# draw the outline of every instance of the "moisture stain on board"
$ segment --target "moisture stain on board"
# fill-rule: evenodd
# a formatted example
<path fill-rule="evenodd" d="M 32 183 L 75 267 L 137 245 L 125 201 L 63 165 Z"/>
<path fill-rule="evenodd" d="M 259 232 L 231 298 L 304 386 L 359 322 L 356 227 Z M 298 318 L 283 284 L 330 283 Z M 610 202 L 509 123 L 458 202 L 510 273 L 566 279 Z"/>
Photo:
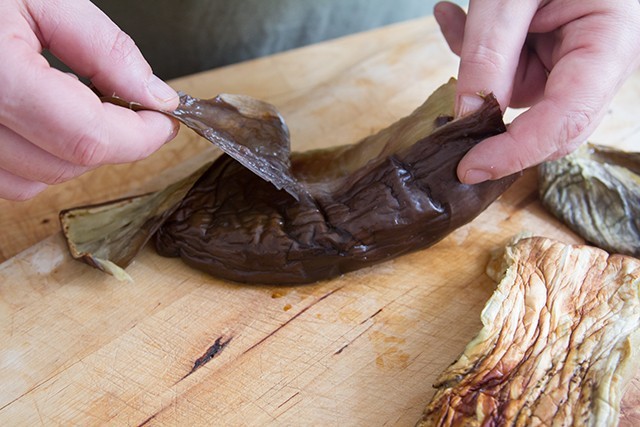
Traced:
<path fill-rule="evenodd" d="M 376 356 L 375 360 L 376 366 L 380 368 L 393 370 L 406 368 L 409 364 L 410 359 L 410 355 L 401 349 L 401 346 L 406 342 L 405 338 L 395 336 L 386 334 L 380 331 L 373 331 L 368 335 L 375 350 Z"/>

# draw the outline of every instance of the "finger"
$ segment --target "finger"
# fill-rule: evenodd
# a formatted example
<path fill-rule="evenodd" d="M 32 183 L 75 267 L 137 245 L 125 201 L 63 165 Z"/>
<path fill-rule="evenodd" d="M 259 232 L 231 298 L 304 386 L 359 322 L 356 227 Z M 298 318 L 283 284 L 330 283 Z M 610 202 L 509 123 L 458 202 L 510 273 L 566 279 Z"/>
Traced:
<path fill-rule="evenodd" d="M 453 53 L 459 56 L 461 52 L 464 34 L 464 30 L 466 19 L 466 14 L 462 8 L 455 4 L 445 1 L 436 4 L 434 8 L 434 16 L 446 41 Z"/>
<path fill-rule="evenodd" d="M 510 98 L 509 107 L 518 108 L 528 107 L 541 100 L 543 95 L 547 80 L 548 69 L 533 47 L 525 47 L 521 53 L 513 85 L 512 93 Z"/>
<path fill-rule="evenodd" d="M 617 88 L 619 81 L 614 71 L 603 69 L 603 61 L 596 59 L 585 59 L 577 52 L 563 58 L 550 73 L 544 98 L 512 122 L 506 133 L 487 139 L 476 146 L 460 161 L 458 168 L 458 176 L 462 182 L 473 184 L 490 179 L 496 179 L 520 171 L 549 159 L 559 157 L 572 151 L 588 137 L 603 117 L 605 110 Z M 582 73 L 574 73 L 578 68 Z"/>
<path fill-rule="evenodd" d="M 547 160 L 559 157 L 573 150 L 588 137 L 602 119 L 613 96 L 631 72 L 638 66 L 639 49 L 636 36 L 640 33 L 640 5 L 633 3 L 635 7 L 622 7 L 588 15 L 578 14 L 575 20 L 562 25 L 562 41 L 554 50 L 554 66 L 549 75 L 543 99 L 516 119 L 505 134 L 485 140 L 471 150 L 459 164 L 458 175 L 462 181 L 470 184 L 501 177 Z"/>
<path fill-rule="evenodd" d="M 39 148 L 4 126 L 0 126 L 0 168 L 12 174 L 30 181 L 35 181 L 52 185 L 63 182 L 81 175 L 90 168 L 75 165 L 60 159 Z"/>
<path fill-rule="evenodd" d="M 30 10 L 37 24 L 38 33 L 43 45 L 78 74 L 89 78 L 103 94 L 115 94 L 131 102 L 137 102 L 151 108 L 173 110 L 178 106 L 178 94 L 153 74 L 151 68 L 131 38 L 117 27 L 104 13 L 90 2 L 85 0 L 65 3 L 65 7 L 55 7 L 55 2 L 41 0 L 32 2 L 34 5 Z"/>
<path fill-rule="evenodd" d="M 27 180 L 12 174 L 0 168 L 0 198 L 3 199 L 17 201 L 24 201 L 32 198 L 47 188 L 47 185 L 42 183 Z"/>
<path fill-rule="evenodd" d="M 541 99 L 547 76 L 547 71 L 551 66 L 546 66 L 543 59 L 537 53 L 551 50 L 546 49 L 551 41 L 546 35 L 535 34 L 528 37 L 526 47 L 522 50 L 515 77 L 512 95 L 509 106 L 517 108 L 529 106 Z M 434 9 L 434 16 L 440 27 L 442 33 L 450 48 L 455 54 L 460 55 L 464 36 L 464 28 L 466 20 L 466 14 L 462 8 L 455 4 L 447 2 L 439 2 Z"/>
<path fill-rule="evenodd" d="M 456 116 L 462 116 L 482 106 L 482 98 L 477 94 L 493 92 L 503 109 L 508 106 L 511 96 L 515 74 L 531 20 L 537 8 L 537 1 L 531 0 L 512 1 L 508 0 L 478 0 L 470 2 L 464 33 L 464 39 L 461 50 L 456 100 Z"/>
<path fill-rule="evenodd" d="M 0 70 L 0 80 L 3 84 L 3 91 L 0 95 L 0 123 L 55 156 L 78 165 L 91 166 L 107 163 L 130 162 L 147 156 L 176 134 L 176 125 L 171 119 L 153 112 L 136 112 L 109 104 L 103 104 L 89 88 L 68 75 L 50 67 L 39 53 L 35 52 L 22 40 L 14 39 L 11 46 L 12 55 L 3 59 L 4 63 Z"/>

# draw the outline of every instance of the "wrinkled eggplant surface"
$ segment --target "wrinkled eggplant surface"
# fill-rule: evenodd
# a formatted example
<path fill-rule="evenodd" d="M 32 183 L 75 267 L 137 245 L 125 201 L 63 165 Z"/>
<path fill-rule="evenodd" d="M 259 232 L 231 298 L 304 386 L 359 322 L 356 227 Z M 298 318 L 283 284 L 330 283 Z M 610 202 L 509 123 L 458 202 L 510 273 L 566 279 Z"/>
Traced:
<path fill-rule="evenodd" d="M 499 106 L 493 98 L 489 98 L 478 113 L 445 125 L 433 131 L 442 112 L 424 114 L 427 107 L 388 129 L 352 147 L 292 155 L 291 160 L 295 178 L 309 190 L 313 198 L 296 200 L 259 177 L 228 155 L 221 156 L 188 193 L 179 206 L 157 231 L 154 242 L 158 253 L 167 256 L 179 256 L 188 264 L 216 276 L 236 281 L 288 284 L 311 282 L 332 277 L 386 260 L 431 245 L 478 215 L 513 182 L 514 177 L 473 186 L 461 184 L 456 177 L 456 167 L 463 155 L 476 143 L 505 130 Z M 352 161 L 333 162 L 336 153 L 341 158 L 352 156 Z M 363 157 L 361 152 L 369 153 L 369 149 L 378 150 L 375 157 Z"/>
<path fill-rule="evenodd" d="M 547 162 L 539 166 L 539 192 L 542 203 L 552 213 L 587 241 L 610 252 L 640 257 L 640 152 L 626 152 L 610 147 L 587 143 L 571 154 L 555 161 Z"/>
<path fill-rule="evenodd" d="M 187 264 L 221 278 L 248 283 L 300 284 L 326 279 L 430 246 L 477 216 L 515 181 L 516 175 L 476 185 L 464 185 L 456 177 L 457 164 L 468 150 L 483 139 L 505 131 L 500 108 L 493 95 L 487 96 L 481 109 L 471 115 L 452 121 L 455 85 L 454 79 L 438 89 L 427 101 L 410 115 L 353 145 L 290 154 L 289 133 L 284 122 L 273 106 L 247 97 L 222 95 L 209 101 L 183 96 L 179 109 L 170 113 L 226 152 L 211 165 L 157 229 L 152 239 L 160 255 L 182 258 Z"/>

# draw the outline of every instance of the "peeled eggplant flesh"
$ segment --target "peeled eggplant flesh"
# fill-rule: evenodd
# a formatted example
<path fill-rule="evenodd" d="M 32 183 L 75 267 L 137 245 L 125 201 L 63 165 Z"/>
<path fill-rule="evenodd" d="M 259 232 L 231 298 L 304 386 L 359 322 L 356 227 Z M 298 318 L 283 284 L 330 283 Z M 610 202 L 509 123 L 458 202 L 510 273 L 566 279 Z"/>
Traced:
<path fill-rule="evenodd" d="M 329 278 L 430 246 L 478 215 L 513 183 L 517 175 L 475 185 L 461 184 L 456 177 L 456 165 L 468 150 L 483 139 L 506 131 L 496 99 L 488 95 L 481 109 L 471 115 L 452 121 L 455 85 L 454 79 L 438 89 L 427 101 L 410 115 L 353 145 L 289 154 L 289 131 L 273 106 L 247 97 L 224 95 L 209 101 L 183 97 L 183 105 L 170 113 L 226 152 L 213 163 L 160 225 L 152 240 L 160 255 L 182 258 L 187 264 L 221 278 L 242 282 L 288 284 L 307 283 Z"/>
<path fill-rule="evenodd" d="M 587 241 L 612 253 L 618 253 L 640 257 L 640 153 L 626 152 L 595 144 L 585 144 L 571 154 L 558 160 L 542 164 L 539 168 L 539 192 L 542 203 L 551 212 Z"/>

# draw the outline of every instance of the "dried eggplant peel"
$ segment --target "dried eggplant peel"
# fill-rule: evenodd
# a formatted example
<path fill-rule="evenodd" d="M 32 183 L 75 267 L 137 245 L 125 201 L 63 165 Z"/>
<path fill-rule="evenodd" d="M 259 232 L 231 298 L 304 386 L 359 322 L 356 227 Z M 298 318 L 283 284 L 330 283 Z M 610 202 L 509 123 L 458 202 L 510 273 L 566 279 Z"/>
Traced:
<path fill-rule="evenodd" d="M 106 203 L 63 210 L 59 216 L 63 233 L 72 256 L 85 262 L 122 280 L 132 280 L 124 270 L 130 263 L 166 218 L 175 208 L 200 176 L 205 172 L 209 163 L 188 176 L 160 191 L 132 197 L 120 199 Z"/>
<path fill-rule="evenodd" d="M 544 163 L 539 166 L 539 192 L 542 203 L 551 212 L 586 240 L 610 252 L 619 253 L 640 257 L 640 153 L 625 152 L 609 147 L 592 144 L 585 144 L 571 154 L 558 160 Z"/>
<path fill-rule="evenodd" d="M 208 101 L 182 96 L 183 104 L 172 114 L 226 152 L 213 163 L 171 213 L 165 216 L 153 239 L 156 249 L 160 255 L 181 257 L 187 264 L 218 277 L 241 282 L 291 284 L 312 282 L 332 277 L 432 245 L 460 226 L 472 220 L 513 183 L 517 175 L 472 186 L 460 183 L 456 176 L 456 165 L 468 150 L 483 139 L 505 131 L 498 102 L 491 96 L 486 97 L 483 107 L 474 114 L 452 121 L 455 85 L 454 79 L 440 88 L 421 106 L 410 115 L 353 145 L 289 154 L 289 135 L 285 124 L 272 106 L 249 98 L 225 95 Z M 263 168 L 261 161 L 272 166 Z"/>
<path fill-rule="evenodd" d="M 488 274 L 500 284 L 484 308 L 481 316 L 483 327 L 479 334 L 469 343 L 461 356 L 441 374 L 435 385 L 437 392 L 425 410 L 419 426 L 477 426 L 500 425 L 527 426 L 531 425 L 558 426 L 617 426 L 624 387 L 635 373 L 640 342 L 640 261 L 629 256 L 613 255 L 595 247 L 568 245 L 543 237 L 530 237 L 514 242 L 492 260 L 487 269 Z"/>

